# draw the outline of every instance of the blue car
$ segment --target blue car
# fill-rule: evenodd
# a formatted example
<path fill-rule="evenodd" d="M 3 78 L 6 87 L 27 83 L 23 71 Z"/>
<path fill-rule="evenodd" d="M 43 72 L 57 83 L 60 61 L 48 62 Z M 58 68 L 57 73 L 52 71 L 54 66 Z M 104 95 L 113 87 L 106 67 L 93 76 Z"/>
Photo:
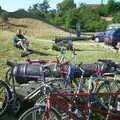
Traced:
<path fill-rule="evenodd" d="M 107 32 L 105 34 L 104 39 L 104 43 L 107 45 L 111 46 L 115 49 L 117 50 L 120 49 L 120 28 L 112 28 L 114 29 L 107 30 Z"/>
<path fill-rule="evenodd" d="M 92 40 L 96 41 L 97 42 L 103 42 L 104 40 L 105 32 L 107 31 L 99 33 L 98 33 L 94 35 L 93 34 Z"/>

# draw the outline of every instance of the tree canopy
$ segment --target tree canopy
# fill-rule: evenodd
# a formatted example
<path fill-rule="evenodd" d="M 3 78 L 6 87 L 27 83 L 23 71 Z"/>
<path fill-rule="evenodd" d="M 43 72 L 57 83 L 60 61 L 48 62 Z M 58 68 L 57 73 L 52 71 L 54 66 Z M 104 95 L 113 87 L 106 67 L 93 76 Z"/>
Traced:
<path fill-rule="evenodd" d="M 28 10 L 29 12 L 37 15 L 42 17 L 52 23 L 63 27 L 67 29 L 75 29 L 77 23 L 81 25 L 82 30 L 87 31 L 93 31 L 91 32 L 98 31 L 103 31 L 110 22 L 106 22 L 106 21 L 101 19 L 102 16 L 106 17 L 110 16 L 113 17 L 113 21 L 112 22 L 116 23 L 120 22 L 120 2 L 115 2 L 115 0 L 108 0 L 108 3 L 106 4 L 102 4 L 98 6 L 94 7 L 89 7 L 87 4 L 81 3 L 77 8 L 74 0 L 63 0 L 62 2 L 58 3 L 56 9 L 49 9 L 50 7 L 48 0 L 45 0 L 41 3 L 37 3 L 32 6 L 30 6 Z"/>

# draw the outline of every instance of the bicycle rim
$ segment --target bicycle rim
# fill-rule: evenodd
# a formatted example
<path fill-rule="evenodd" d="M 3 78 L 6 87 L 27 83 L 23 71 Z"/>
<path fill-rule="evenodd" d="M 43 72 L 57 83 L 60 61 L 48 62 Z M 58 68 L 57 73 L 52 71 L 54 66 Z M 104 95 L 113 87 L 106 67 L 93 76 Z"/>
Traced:
<path fill-rule="evenodd" d="M 12 68 L 10 68 L 6 71 L 5 78 L 5 82 L 9 85 L 10 85 L 11 75 Z"/>
<path fill-rule="evenodd" d="M 0 81 L 0 116 L 2 116 L 6 111 L 8 106 L 8 102 L 10 98 L 10 94 L 9 89 L 5 82 L 4 81 Z"/>
<path fill-rule="evenodd" d="M 113 107 L 116 107 L 118 97 L 120 96 L 116 95 L 107 95 L 100 97 L 101 96 L 96 96 L 96 97 L 92 99 L 96 100 L 92 102 L 93 106 L 99 110 L 105 111 L 103 113 L 97 112 L 99 113 L 94 113 L 94 117 L 96 118 L 100 117 L 98 118 L 103 119 L 109 120 L 110 118 L 111 120 L 112 114 L 106 114 L 109 113 L 116 113 L 116 109 L 114 110 L 113 111 Z M 104 92 L 107 93 L 114 92 L 118 92 L 120 89 L 120 82 L 118 81 L 111 81 L 107 80 L 109 81 L 104 82 L 97 88 L 96 92 L 100 93 Z"/>
<path fill-rule="evenodd" d="M 53 109 L 52 108 L 49 112 L 47 111 L 46 113 L 46 106 L 44 105 L 39 105 L 39 106 L 28 109 L 25 113 L 24 112 L 18 120 L 61 120 L 59 114 Z"/>

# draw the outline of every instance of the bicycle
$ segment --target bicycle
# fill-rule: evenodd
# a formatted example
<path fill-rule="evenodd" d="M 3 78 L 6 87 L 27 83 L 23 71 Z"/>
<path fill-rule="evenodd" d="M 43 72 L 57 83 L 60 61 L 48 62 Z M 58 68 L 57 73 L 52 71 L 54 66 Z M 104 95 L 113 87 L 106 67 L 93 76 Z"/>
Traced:
<path fill-rule="evenodd" d="M 36 84 L 36 85 L 34 89 L 32 88 L 30 88 L 34 90 L 31 93 L 24 97 L 24 98 L 21 102 L 20 99 L 17 97 L 16 92 L 16 85 L 15 87 L 16 82 L 15 81 L 16 77 L 20 78 L 22 74 L 23 75 L 23 71 L 18 71 L 18 74 L 16 70 L 17 68 L 15 67 L 19 66 L 18 67 L 22 65 L 24 65 L 24 64 L 19 64 L 13 63 L 9 61 L 6 63 L 13 69 L 9 69 L 13 72 L 11 73 L 10 74 L 10 75 L 8 79 L 9 81 L 7 82 L 7 86 L 9 89 L 9 91 L 11 98 L 8 99 L 11 99 L 7 102 L 5 103 L 9 103 L 10 106 L 11 104 L 12 110 L 15 112 L 13 113 L 18 113 L 18 110 L 19 112 L 21 106 L 20 106 L 23 101 L 30 100 L 36 101 L 39 97 L 41 95 L 42 95 L 41 91 L 43 92 L 44 90 L 40 87 L 43 87 L 43 83 L 49 86 L 49 85 L 53 86 L 50 88 L 54 87 L 54 89 L 60 88 L 58 89 L 60 89 L 65 86 L 64 85 L 60 83 L 63 83 L 63 77 L 62 80 L 58 79 L 60 81 L 57 81 L 57 78 L 51 79 L 53 80 L 46 81 L 45 78 L 45 72 L 47 71 L 42 69 L 40 64 L 26 64 L 25 65 L 29 65 L 28 67 L 32 66 L 33 67 L 34 65 L 34 70 L 38 70 L 39 72 L 40 73 L 35 76 L 31 74 L 29 75 L 28 73 L 28 76 L 24 74 L 23 78 L 25 77 L 29 77 L 27 78 L 31 77 L 34 81 L 34 78 L 38 80 L 35 82 L 39 82 L 37 83 Z M 60 69 L 56 72 L 58 72 L 63 75 L 63 74 L 66 75 L 66 72 L 64 70 L 60 70 Z M 63 62 L 65 63 L 61 63 L 61 66 L 67 65 L 69 63 L 67 62 Z M 46 64 L 45 66 L 41 66 L 46 68 Z M 17 80 L 22 80 L 21 78 Z M 21 82 L 16 81 L 19 83 Z M 21 74 L 19 74 L 20 72 Z M 42 81 L 41 79 L 42 77 Z M 11 80 L 11 84 L 10 82 Z"/>
<path fill-rule="evenodd" d="M 36 64 L 40 65 L 38 64 L 43 65 L 45 66 L 46 64 L 46 68 L 49 69 L 49 70 L 50 73 L 52 70 L 55 72 L 55 71 L 57 68 L 55 67 L 59 66 L 57 65 L 63 63 L 61 62 L 65 63 L 63 61 L 66 59 L 64 55 L 64 52 L 63 51 L 65 50 L 61 49 L 60 54 L 56 56 L 56 59 L 52 60 L 36 60 L 28 58 L 27 58 L 25 62 L 22 63 L 25 64 Z M 10 85 L 9 83 L 11 78 L 12 78 L 11 74 L 12 70 L 12 66 L 10 61 L 6 61 L 6 64 L 11 67 L 6 71 L 5 77 L 5 81 Z M 20 64 L 18 63 L 14 63 L 14 65 L 16 64 Z M 27 54 L 26 56 L 28 56 Z M 52 69 L 51 71 L 50 69 Z"/>
<path fill-rule="evenodd" d="M 83 94 L 79 96 L 83 96 L 87 94 L 87 96 L 91 95 L 92 93 L 92 97 L 88 97 L 90 98 L 87 100 L 86 100 L 84 96 L 82 100 L 82 101 L 86 101 L 89 102 L 85 104 L 89 106 L 87 110 L 88 112 L 88 119 L 91 119 L 91 117 L 95 117 L 97 116 L 93 114 L 93 111 L 91 114 L 91 110 L 97 111 L 98 113 L 97 115 L 99 116 L 99 112 L 100 112 L 106 115 L 106 120 L 109 119 L 110 115 L 107 113 L 110 113 L 110 111 L 113 116 L 116 116 L 111 112 L 113 112 L 117 111 L 116 108 L 117 102 L 119 98 L 119 94 L 120 94 L 119 90 L 120 86 L 119 88 L 120 82 L 118 80 L 114 81 L 113 81 L 116 86 L 117 83 L 118 87 L 117 91 L 114 91 L 114 94 L 113 92 L 110 85 L 107 83 L 111 83 L 110 79 L 106 79 L 102 77 L 107 76 L 111 76 L 113 73 L 109 74 L 105 73 L 104 75 L 100 73 L 104 71 L 102 71 L 99 69 L 100 70 L 95 73 L 99 75 L 94 75 L 94 77 L 92 76 L 91 82 L 93 82 L 97 81 L 96 84 L 96 85 L 90 87 L 94 87 L 92 89 L 88 89 L 89 91 L 89 93 L 80 93 L 81 94 Z M 65 93 L 64 95 L 64 91 L 62 96 L 66 96 L 65 97 L 68 95 L 74 96 L 72 100 L 75 101 L 81 100 L 81 98 L 78 98 L 79 94 L 79 93 L 81 89 L 82 85 L 80 85 L 79 88 L 74 89 L 73 91 L 77 93 L 74 94 L 70 92 L 69 93 Z M 21 118 L 21 119 L 19 120 L 24 120 L 22 117 L 24 118 L 24 116 L 26 116 L 29 112 L 29 114 L 33 112 L 31 111 L 37 110 L 35 111 L 39 110 L 40 107 L 41 109 L 41 105 L 38 107 L 32 108 L 25 112 Z M 50 93 L 53 95 L 52 98 L 55 97 L 57 102 L 54 104 L 59 104 L 60 101 L 61 105 L 64 103 L 63 101 L 61 102 L 62 99 L 61 98 L 58 102 L 56 96 L 58 95 L 59 97 L 59 93 L 56 93 L 54 97 L 54 93 Z M 103 91 L 107 93 L 100 93 L 98 92 L 103 92 L 101 88 L 103 87 L 103 88 L 107 88 L 107 87 L 110 89 L 105 89 L 108 91 Z M 99 80 L 103 80 L 105 81 L 100 84 L 98 84 L 98 80 L 101 81 Z M 97 106 L 101 109 L 99 110 L 97 110 L 92 107 Z M 98 97 L 97 95 L 102 95 L 102 97 Z M 114 75 L 118 73 L 114 72 L 114 74 Z M 46 104 L 45 106 L 44 104 L 44 110 L 45 108 Z M 79 118 L 74 118 L 75 120 Z M 67 103 L 63 104 L 66 105 L 67 105 Z M 68 100 L 69 103 L 69 100 L 65 98 L 65 99 Z M 65 112 L 68 111 L 67 109 Z M 99 106 L 99 105 L 101 106 L 100 108 Z M 78 108 L 78 106 L 75 107 Z M 83 109 L 85 107 L 84 105 Z M 112 107 L 112 109 L 109 108 Z M 106 100 L 104 99 L 107 98 Z M 111 92 L 110 90 L 111 88 Z M 60 95 L 61 97 L 61 94 Z M 111 99 L 108 99 L 109 98 Z M 54 99 L 53 100 L 54 102 Z M 112 110 L 114 111 L 111 111 Z M 60 116 L 60 113 L 59 114 Z M 94 115 L 91 115 L 92 114 Z"/>
<path fill-rule="evenodd" d="M 1 116 L 6 112 L 9 102 L 8 102 L 11 97 L 10 91 L 8 86 L 4 81 L 0 80 L 0 116 Z"/>
<path fill-rule="evenodd" d="M 120 92 L 120 80 L 118 80 L 114 77 L 115 78 L 106 78 L 106 77 L 115 75 L 118 73 L 111 73 L 107 74 L 103 74 L 102 76 L 92 77 L 90 80 L 90 85 L 91 83 L 89 90 L 89 92 L 96 93 L 104 92 L 108 93 L 113 92 Z M 112 112 L 116 111 L 115 105 L 116 107 L 117 103 L 117 99 L 119 99 L 120 97 L 120 95 L 114 95 L 110 94 L 112 95 L 107 95 L 102 97 L 98 97 L 98 99 L 96 96 L 91 99 L 91 103 L 92 101 L 94 105 L 94 102 L 96 102 L 97 106 L 103 109 L 108 110 L 108 112 L 114 111 Z M 106 118 L 106 120 L 109 119 L 109 114 Z"/>
<path fill-rule="evenodd" d="M 64 75 L 65 85 L 66 86 L 70 84 L 71 84 L 71 75 L 76 71 L 73 71 L 76 70 L 75 68 L 74 70 L 73 69 L 73 65 L 72 65 L 71 61 L 67 61 L 60 64 L 57 64 L 58 66 L 57 65 L 58 69 L 57 67 L 56 72 L 62 73 Z M 36 92 L 36 91 L 38 92 L 36 93 L 40 93 L 40 91 L 38 91 L 37 90 L 38 90 L 40 89 L 35 89 L 35 91 L 33 90 L 32 94 L 29 95 L 25 97 L 25 98 L 29 98 L 28 96 L 33 95 L 31 96 L 35 96 L 30 98 L 33 98 L 36 96 L 37 96 L 37 98 L 38 100 L 38 96 L 37 95 L 39 95 L 34 93 Z M 15 83 L 14 80 L 13 78 L 13 89 L 15 94 L 15 91 L 14 86 L 15 88 L 14 83 Z M 67 69 L 64 69 L 64 66 L 67 65 Z M 63 88 L 62 86 L 65 86 L 63 85 L 60 87 Z M 40 75 L 37 76 L 40 77 Z M 56 82 L 57 81 L 53 82 L 56 83 Z M 38 68 L 38 63 L 37 66 Z M 77 71 L 78 70 L 80 69 L 77 69 Z M 20 106 L 17 107 L 19 108 Z M 63 58 L 65 58 L 64 56 Z M 11 64 L 10 62 L 9 64 Z M 15 75 L 14 77 L 16 77 Z M 21 104 L 17 104 L 19 105 Z M 18 111 L 17 109 L 16 111 Z M 62 69 L 64 70 L 61 70 Z"/>
<path fill-rule="evenodd" d="M 21 111 L 19 110 L 23 110 L 23 111 L 33 106 L 34 106 L 34 105 L 38 99 L 39 97 L 42 103 L 42 101 L 43 101 L 45 97 L 48 92 L 56 89 L 61 89 L 59 85 L 61 85 L 61 83 L 60 79 L 53 79 L 55 80 L 44 81 L 46 80 L 38 81 L 38 83 L 32 84 L 32 88 L 27 88 L 29 92 L 24 98 L 20 99 L 20 93 L 18 96 L 18 93 L 20 89 L 19 88 L 17 92 L 17 89 L 14 84 L 16 84 L 12 80 L 13 84 L 14 85 L 10 86 L 6 83 L 4 81 L 0 81 L 0 101 L 1 99 L 0 104 L 0 116 L 4 115 L 7 112 L 5 111 L 11 112 L 15 114 L 17 114 Z M 24 102 L 25 103 L 29 104 L 28 108 L 21 108 L 25 106 Z M 25 92 L 23 88 L 23 92 L 27 93 L 26 92 L 26 90 Z M 35 89 L 34 87 L 35 85 Z"/>
<path fill-rule="evenodd" d="M 24 113 L 23 114 L 19 119 L 20 120 L 38 120 L 71 120 L 69 119 L 76 120 L 80 120 L 84 119 L 87 120 L 91 120 L 91 114 L 92 112 L 96 112 L 107 115 L 109 114 L 110 116 L 111 114 L 112 118 L 119 118 L 120 116 L 119 114 L 110 112 L 108 113 L 108 111 L 95 108 L 92 108 L 93 104 L 90 103 L 89 100 L 91 96 L 97 96 L 114 95 L 120 95 L 120 92 L 110 93 L 85 93 L 83 92 L 75 93 L 72 91 L 65 92 L 63 89 L 61 93 L 61 91 L 55 92 L 50 93 L 47 98 L 47 102 L 46 104 L 42 104 L 38 106 L 32 108 L 28 110 Z M 79 97 L 79 101 L 73 101 L 66 96 L 72 96 L 77 97 L 75 96 Z M 50 119 L 50 115 L 53 114 L 55 118 Z M 90 107 L 88 104 L 88 102 L 91 105 Z M 72 109 L 76 107 L 76 109 Z"/>

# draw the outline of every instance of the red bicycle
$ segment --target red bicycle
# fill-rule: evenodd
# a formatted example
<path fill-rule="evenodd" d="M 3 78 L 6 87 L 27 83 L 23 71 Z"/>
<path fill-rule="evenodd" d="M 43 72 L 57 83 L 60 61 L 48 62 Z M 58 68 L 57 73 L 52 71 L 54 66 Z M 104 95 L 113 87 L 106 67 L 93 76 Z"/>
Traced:
<path fill-rule="evenodd" d="M 120 94 L 120 92 L 102 93 L 86 93 L 82 92 L 74 93 L 74 90 L 69 91 L 71 90 L 66 91 L 62 90 L 61 91 L 55 92 L 50 93 L 47 98 L 47 103 L 45 104 L 41 104 L 26 111 L 19 119 L 20 120 L 42 120 L 97 120 L 118 120 L 120 117 L 120 110 L 116 107 L 118 107 L 116 103 L 120 102 L 119 100 L 118 102 L 118 97 Z M 93 100 L 97 96 L 97 99 L 99 95 L 101 97 L 104 96 L 112 96 L 117 97 L 113 100 L 117 100 L 116 102 L 111 99 L 111 107 L 114 107 L 114 110 L 107 110 L 103 107 L 100 106 L 101 103 L 98 103 L 101 101 Z"/>

